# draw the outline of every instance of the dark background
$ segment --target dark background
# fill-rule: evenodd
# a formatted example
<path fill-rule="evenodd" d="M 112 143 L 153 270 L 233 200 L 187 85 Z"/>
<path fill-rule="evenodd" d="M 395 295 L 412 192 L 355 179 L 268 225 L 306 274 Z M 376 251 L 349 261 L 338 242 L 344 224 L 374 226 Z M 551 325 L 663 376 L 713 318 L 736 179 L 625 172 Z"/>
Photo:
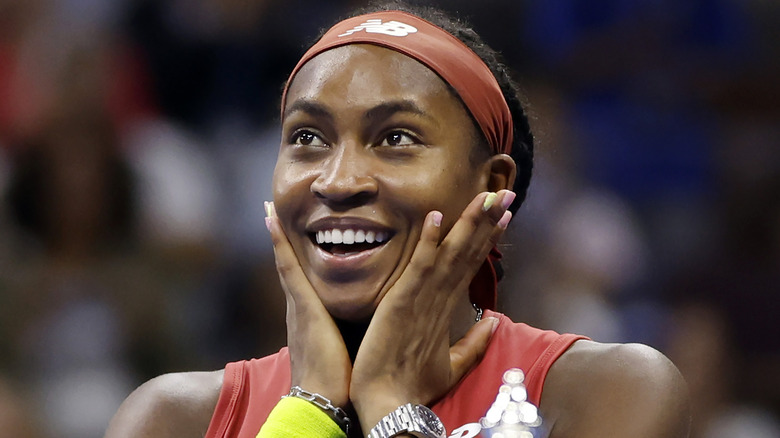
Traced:
<path fill-rule="evenodd" d="M 300 55 L 316 35 L 362 1 L 268 0 L 0 0 L 0 431 L 14 437 L 99 437 L 124 396 L 142 382 L 160 373 L 221 368 L 224 362 L 272 353 L 284 344 L 284 306 L 263 221 L 262 201 L 270 198 L 270 178 L 278 145 L 278 108 L 281 86 Z M 768 0 L 603 0 L 475 1 L 433 2 L 468 19 L 488 43 L 502 52 L 528 98 L 538 155 L 530 194 L 506 237 L 500 311 L 543 328 L 584 333 L 601 342 L 645 342 L 670 355 L 689 381 L 694 411 L 694 437 L 780 437 L 780 296 L 780 10 L 780 3 Z"/>

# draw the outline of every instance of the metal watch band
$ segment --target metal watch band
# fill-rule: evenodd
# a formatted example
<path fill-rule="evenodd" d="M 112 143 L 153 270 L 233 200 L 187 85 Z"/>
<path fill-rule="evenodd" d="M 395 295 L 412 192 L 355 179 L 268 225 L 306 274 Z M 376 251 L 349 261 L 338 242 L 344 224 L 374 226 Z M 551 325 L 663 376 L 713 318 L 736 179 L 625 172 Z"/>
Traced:
<path fill-rule="evenodd" d="M 385 416 L 367 435 L 368 438 L 389 438 L 403 433 L 407 433 L 420 438 L 443 438 L 446 434 L 443 425 L 436 415 L 425 406 L 408 403 L 400 406 L 394 411 Z"/>

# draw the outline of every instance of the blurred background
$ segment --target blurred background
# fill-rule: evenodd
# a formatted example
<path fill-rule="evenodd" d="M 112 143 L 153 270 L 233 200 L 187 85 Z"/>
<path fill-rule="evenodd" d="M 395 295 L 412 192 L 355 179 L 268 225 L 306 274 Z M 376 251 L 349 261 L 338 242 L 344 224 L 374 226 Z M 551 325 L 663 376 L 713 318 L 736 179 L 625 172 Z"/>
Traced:
<path fill-rule="evenodd" d="M 141 382 L 165 372 L 218 369 L 228 361 L 271 354 L 284 345 L 284 305 L 263 220 L 278 143 L 280 89 L 290 70 L 316 34 L 363 1 L 273 0 L 0 0 L 0 431 L 7 437 L 100 437 L 120 402 Z M 772 0 L 455 0 L 432 2 L 468 19 L 488 43 L 502 52 L 526 94 L 538 143 L 535 174 L 529 195 L 502 247 L 506 272 L 499 311 L 544 328 L 582 333 L 602 342 L 646 342 L 669 355 L 687 378 L 693 399 L 693 437 L 780 437 L 780 56 L 780 2 Z"/>

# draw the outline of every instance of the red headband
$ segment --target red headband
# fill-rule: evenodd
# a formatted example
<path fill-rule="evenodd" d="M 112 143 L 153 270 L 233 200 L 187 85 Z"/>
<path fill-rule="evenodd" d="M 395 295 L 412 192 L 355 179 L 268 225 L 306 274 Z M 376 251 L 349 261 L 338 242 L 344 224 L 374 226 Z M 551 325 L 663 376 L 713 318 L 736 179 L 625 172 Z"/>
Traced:
<path fill-rule="evenodd" d="M 282 113 L 285 107 L 287 90 L 293 78 L 304 64 L 320 53 L 339 46 L 364 43 L 376 45 L 394 50 L 419 61 L 438 74 L 441 78 L 455 89 L 463 102 L 477 122 L 494 153 L 510 153 L 513 140 L 513 127 L 511 114 L 497 81 L 488 67 L 479 56 L 453 35 L 425 20 L 409 13 L 398 11 L 384 11 L 353 17 L 340 22 L 327 31 L 321 39 L 305 53 L 290 75 L 282 96 Z"/>

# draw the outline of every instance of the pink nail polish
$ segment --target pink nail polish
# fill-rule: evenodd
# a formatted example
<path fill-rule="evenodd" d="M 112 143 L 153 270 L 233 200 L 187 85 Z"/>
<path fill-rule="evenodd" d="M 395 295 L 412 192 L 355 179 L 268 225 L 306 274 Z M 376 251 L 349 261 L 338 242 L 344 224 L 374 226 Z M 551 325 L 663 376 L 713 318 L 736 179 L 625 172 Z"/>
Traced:
<path fill-rule="evenodd" d="M 433 222 L 436 227 L 440 227 L 443 217 L 442 213 L 435 211 L 432 216 Z"/>
<path fill-rule="evenodd" d="M 270 217 L 266 217 L 265 219 L 265 223 L 266 227 L 268 230 L 269 232 L 271 229 L 271 219 Z"/>
<path fill-rule="evenodd" d="M 516 197 L 515 193 L 511 191 L 507 191 L 502 199 L 501 204 L 502 208 L 507 209 L 512 203 Z"/>
<path fill-rule="evenodd" d="M 509 210 L 505 211 L 502 217 L 498 222 L 497 225 L 502 229 L 506 229 L 512 217 L 512 213 Z"/>

